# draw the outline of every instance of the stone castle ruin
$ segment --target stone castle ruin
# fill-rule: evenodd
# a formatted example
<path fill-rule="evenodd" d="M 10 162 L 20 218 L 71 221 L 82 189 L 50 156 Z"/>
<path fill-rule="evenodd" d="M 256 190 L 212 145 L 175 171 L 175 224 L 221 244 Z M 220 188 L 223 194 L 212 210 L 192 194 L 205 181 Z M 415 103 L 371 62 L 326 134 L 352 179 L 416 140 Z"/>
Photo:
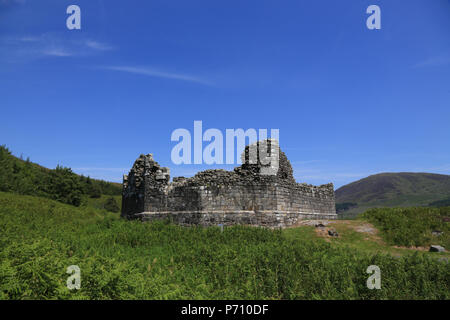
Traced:
<path fill-rule="evenodd" d="M 205 226 L 222 224 L 227 225 L 240 224 L 270 227 L 285 227 L 294 225 L 301 219 L 336 219 L 334 188 L 332 183 L 316 186 L 296 182 L 293 176 L 293 170 L 289 161 L 275 140 L 267 139 L 246 147 L 241 157 L 242 165 L 232 171 L 220 170 L 208 170 L 200 172 L 190 178 L 176 177 L 170 183 L 170 170 L 159 165 L 153 158 L 152 154 L 142 155 L 136 160 L 128 176 L 124 174 L 122 204 L 122 216 L 131 219 L 139 219 L 143 221 L 150 221 L 158 219 L 169 219 L 178 224 L 185 225 L 201 225 Z"/>

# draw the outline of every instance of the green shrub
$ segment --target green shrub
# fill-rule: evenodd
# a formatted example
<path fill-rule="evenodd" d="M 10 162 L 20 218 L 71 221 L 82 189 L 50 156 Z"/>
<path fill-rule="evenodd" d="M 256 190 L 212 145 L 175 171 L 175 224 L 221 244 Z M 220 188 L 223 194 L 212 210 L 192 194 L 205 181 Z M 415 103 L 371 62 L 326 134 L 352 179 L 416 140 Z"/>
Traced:
<path fill-rule="evenodd" d="M 108 197 L 106 201 L 104 207 L 107 211 L 115 213 L 119 212 L 120 210 L 119 206 L 116 201 L 113 197 Z"/>
<path fill-rule="evenodd" d="M 450 230 L 448 223 L 444 222 L 444 216 L 450 216 L 450 207 L 438 208 L 416 207 L 418 208 L 383 208 L 371 209 L 362 214 L 361 218 L 366 219 L 374 224 L 379 228 L 384 239 L 390 244 L 404 246 L 424 246 L 432 244 L 439 244 L 450 248 Z M 444 231 L 443 235 L 436 237 L 431 233 L 435 230 Z"/>

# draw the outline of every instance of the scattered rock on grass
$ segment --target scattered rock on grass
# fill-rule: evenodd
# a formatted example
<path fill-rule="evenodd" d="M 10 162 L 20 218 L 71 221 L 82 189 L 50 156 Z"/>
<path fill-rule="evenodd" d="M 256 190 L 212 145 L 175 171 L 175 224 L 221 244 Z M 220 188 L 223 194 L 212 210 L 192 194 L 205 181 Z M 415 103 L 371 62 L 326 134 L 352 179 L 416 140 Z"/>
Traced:
<path fill-rule="evenodd" d="M 337 231 L 333 229 L 329 229 L 328 232 L 329 235 L 333 237 L 338 237 L 338 235 Z"/>
<path fill-rule="evenodd" d="M 444 252 L 446 251 L 445 248 L 439 245 L 431 245 L 429 251 L 432 252 Z"/>
<path fill-rule="evenodd" d="M 299 223 L 299 225 L 304 225 L 313 226 L 317 227 L 317 225 L 321 225 L 326 226 L 329 224 L 337 222 L 335 221 L 337 220 L 332 221 L 324 220 L 301 220 Z"/>

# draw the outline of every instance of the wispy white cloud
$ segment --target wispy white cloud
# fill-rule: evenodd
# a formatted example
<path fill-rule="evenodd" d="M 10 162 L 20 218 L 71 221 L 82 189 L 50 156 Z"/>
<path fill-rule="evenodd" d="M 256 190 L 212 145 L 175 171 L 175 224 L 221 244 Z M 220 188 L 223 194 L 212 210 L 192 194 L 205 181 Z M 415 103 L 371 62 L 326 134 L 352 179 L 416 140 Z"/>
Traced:
<path fill-rule="evenodd" d="M 291 161 L 291 165 L 303 165 L 317 163 L 322 162 L 322 160 L 307 160 L 305 161 Z"/>
<path fill-rule="evenodd" d="M 100 42 L 98 41 L 90 40 L 86 40 L 84 44 L 88 47 L 95 50 L 104 51 L 112 50 L 115 48 L 105 43 Z"/>
<path fill-rule="evenodd" d="M 20 37 L 19 40 L 23 42 L 36 42 L 40 40 L 40 37 L 36 36 L 23 36 L 25 37 Z"/>
<path fill-rule="evenodd" d="M 450 54 L 445 54 L 437 56 L 431 57 L 418 63 L 413 66 L 415 68 L 432 67 L 436 67 L 446 65 L 450 65 Z"/>
<path fill-rule="evenodd" d="M 58 33 L 43 33 L 45 34 L 31 35 L 27 35 L 11 37 L 4 37 L 0 38 L 0 43 L 2 46 L 2 55 L 10 60 L 31 60 L 46 57 L 62 57 L 83 56 L 87 56 L 114 49 L 114 47 L 106 43 L 91 39 L 79 38 L 67 38 Z"/>
<path fill-rule="evenodd" d="M 86 176 L 90 176 L 91 178 L 114 182 L 122 182 L 122 178 L 123 174 L 127 174 L 130 168 L 109 167 L 75 167 L 71 169 L 76 173 Z"/>
<path fill-rule="evenodd" d="M 102 171 L 119 172 L 124 172 L 129 171 L 130 168 L 117 168 L 99 167 L 79 167 L 77 168 L 72 168 L 73 170 L 84 171 Z"/>
<path fill-rule="evenodd" d="M 311 180 L 325 183 L 328 182 L 345 182 L 351 180 L 359 179 L 373 174 L 380 173 L 375 171 L 346 171 L 345 168 L 320 168 L 322 167 L 310 168 L 300 167 L 294 166 L 294 176 L 297 180 L 302 182 L 306 180 Z"/>
<path fill-rule="evenodd" d="M 43 50 L 40 52 L 44 55 L 51 56 L 65 57 L 72 56 L 73 54 L 63 48 L 48 48 Z"/>
<path fill-rule="evenodd" d="M 450 164 L 442 164 L 442 165 L 430 167 L 417 167 L 413 169 L 413 171 L 418 172 L 426 172 L 437 173 L 446 174 L 450 173 Z"/>
<path fill-rule="evenodd" d="M 178 80 L 197 83 L 205 85 L 212 85 L 212 83 L 204 79 L 199 78 L 194 76 L 183 74 L 166 72 L 154 69 L 154 68 L 139 66 L 102 66 L 101 69 L 123 72 L 142 75 L 147 76 L 161 78 Z"/>
<path fill-rule="evenodd" d="M 311 179 L 312 180 L 324 180 L 332 182 L 332 181 L 343 182 L 341 181 L 355 180 L 360 179 L 374 174 L 381 173 L 379 172 L 342 172 L 338 173 L 332 172 L 326 171 L 328 172 L 318 172 L 315 174 L 302 174 L 301 172 L 294 175 L 297 180 Z"/>
<path fill-rule="evenodd" d="M 435 170 L 445 172 L 450 172 L 450 164 L 444 164 L 444 165 L 436 167 L 435 167 L 431 170 Z"/>

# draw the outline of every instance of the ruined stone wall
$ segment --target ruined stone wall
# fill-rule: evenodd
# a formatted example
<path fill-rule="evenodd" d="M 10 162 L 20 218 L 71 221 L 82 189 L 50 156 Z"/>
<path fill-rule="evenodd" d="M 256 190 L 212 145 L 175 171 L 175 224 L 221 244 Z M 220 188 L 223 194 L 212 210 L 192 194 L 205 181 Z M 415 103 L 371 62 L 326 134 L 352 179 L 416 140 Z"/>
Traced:
<path fill-rule="evenodd" d="M 128 218 L 138 218 L 145 221 L 168 218 L 181 225 L 199 224 L 203 225 L 232 224 L 247 224 L 274 227 L 285 227 L 296 223 L 299 219 L 310 218 L 323 218 L 332 219 L 336 217 L 333 185 L 314 186 L 296 183 L 292 173 L 292 168 L 285 154 L 280 149 L 278 156 L 278 169 L 274 175 L 262 175 L 263 166 L 258 161 L 250 164 L 248 155 L 249 145 L 243 155 L 244 164 L 233 171 L 217 170 L 208 170 L 201 172 L 190 178 L 179 177 L 169 184 L 170 177 L 168 168 L 161 168 L 153 159 L 151 155 L 141 155 L 135 163 L 128 176 L 124 176 L 124 185 L 122 215 Z"/>
<path fill-rule="evenodd" d="M 335 213 L 335 207 L 334 188 L 332 184 L 323 185 L 319 187 L 305 184 L 298 184 L 294 185 L 277 187 L 277 191 L 276 195 L 277 201 L 277 210 L 286 211 L 294 211 L 298 212 L 324 214 L 331 213 Z"/>
<path fill-rule="evenodd" d="M 208 185 L 204 185 L 180 187 L 176 187 L 170 190 L 167 195 L 167 206 L 164 211 L 178 211 L 182 210 L 215 212 L 216 211 L 231 211 L 236 212 L 242 210 L 276 210 L 277 205 L 276 198 L 276 186 L 272 185 L 255 184 L 225 185 L 212 184 Z"/>

